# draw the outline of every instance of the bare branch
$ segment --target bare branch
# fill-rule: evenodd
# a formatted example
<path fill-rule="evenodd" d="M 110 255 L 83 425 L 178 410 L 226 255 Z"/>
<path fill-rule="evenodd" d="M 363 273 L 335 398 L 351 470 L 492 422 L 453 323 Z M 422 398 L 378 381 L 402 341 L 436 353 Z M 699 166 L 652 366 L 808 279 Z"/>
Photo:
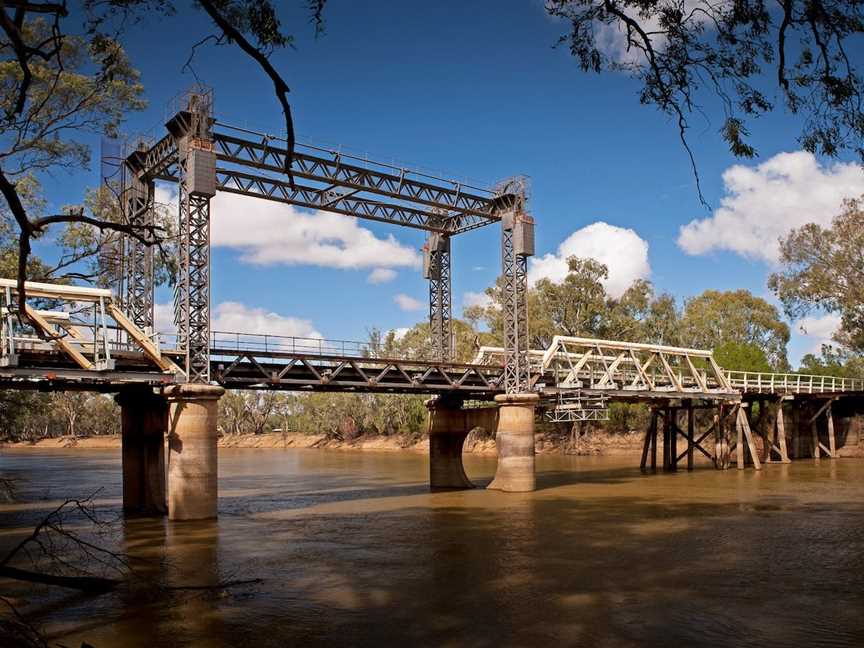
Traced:
<path fill-rule="evenodd" d="M 233 25 L 222 14 L 211 0 L 199 0 L 201 5 L 216 24 L 222 31 L 229 41 L 236 42 L 239 47 L 258 64 L 271 80 L 284 114 L 286 127 L 286 151 L 284 171 L 287 175 L 292 190 L 296 188 L 291 167 L 293 163 L 296 140 L 290 105 L 287 98 L 290 88 L 262 51 L 251 44 L 247 38 Z"/>

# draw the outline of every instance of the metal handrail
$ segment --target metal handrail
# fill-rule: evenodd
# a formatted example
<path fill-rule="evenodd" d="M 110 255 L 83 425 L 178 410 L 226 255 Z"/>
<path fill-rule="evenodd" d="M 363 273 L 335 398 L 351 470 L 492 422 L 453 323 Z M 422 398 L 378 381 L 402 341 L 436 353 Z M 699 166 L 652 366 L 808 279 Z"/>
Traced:
<path fill-rule="evenodd" d="M 864 391 L 864 379 L 839 377 L 813 374 L 766 372 L 752 372 L 746 371 L 724 370 L 726 376 L 732 386 L 747 391 L 788 391 L 798 393 L 819 393 Z"/>

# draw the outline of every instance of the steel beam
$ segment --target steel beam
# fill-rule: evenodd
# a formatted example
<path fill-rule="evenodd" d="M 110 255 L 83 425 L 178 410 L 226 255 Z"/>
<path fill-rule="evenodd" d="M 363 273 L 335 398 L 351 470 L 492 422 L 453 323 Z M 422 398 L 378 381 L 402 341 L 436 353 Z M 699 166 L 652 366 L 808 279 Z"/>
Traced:
<path fill-rule="evenodd" d="M 273 144 L 273 140 L 263 136 L 259 142 L 221 132 L 212 135 L 218 160 L 217 181 L 219 190 L 372 220 L 450 234 L 462 233 L 496 222 L 503 210 L 512 209 L 519 197 L 505 191 L 491 192 L 467 188 L 457 181 L 434 179 L 412 171 L 372 162 L 355 163 L 353 158 L 298 145 L 292 164 L 293 178 L 311 181 L 312 185 L 291 184 L 284 179 L 285 148 Z M 152 180 L 178 181 L 176 134 L 187 127 L 191 113 L 183 111 L 169 121 L 168 126 L 175 134 L 165 137 L 149 149 L 134 152 L 129 159 L 140 170 L 139 178 Z"/>

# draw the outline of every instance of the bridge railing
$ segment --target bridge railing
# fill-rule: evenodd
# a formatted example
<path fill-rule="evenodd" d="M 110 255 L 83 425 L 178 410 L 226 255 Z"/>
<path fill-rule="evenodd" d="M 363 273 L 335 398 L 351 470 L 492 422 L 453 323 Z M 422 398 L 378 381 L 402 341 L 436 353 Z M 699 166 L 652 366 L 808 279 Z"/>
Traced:
<path fill-rule="evenodd" d="M 210 338 L 211 355 L 219 355 L 219 351 L 261 353 L 265 354 L 282 353 L 294 355 L 369 358 L 391 358 L 396 356 L 400 359 L 423 360 L 430 359 L 421 354 L 409 354 L 391 349 L 388 345 L 365 341 L 330 339 L 314 337 L 291 336 L 220 331 L 212 331 Z M 168 334 L 160 333 L 159 340 L 163 349 L 179 348 L 178 336 L 173 333 Z"/>
<path fill-rule="evenodd" d="M 832 376 L 789 373 L 730 371 L 726 370 L 726 375 L 732 387 L 745 392 L 776 393 L 832 393 L 864 391 L 864 379 L 836 377 Z"/>

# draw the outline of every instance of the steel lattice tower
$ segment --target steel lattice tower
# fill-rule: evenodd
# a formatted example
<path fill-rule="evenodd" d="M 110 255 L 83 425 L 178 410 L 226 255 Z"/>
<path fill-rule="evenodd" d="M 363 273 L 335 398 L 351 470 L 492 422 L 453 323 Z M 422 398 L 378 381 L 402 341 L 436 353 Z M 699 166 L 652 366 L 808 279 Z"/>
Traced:
<path fill-rule="evenodd" d="M 444 362 L 452 361 L 454 355 L 453 350 L 451 294 L 451 254 L 449 237 L 433 233 L 428 240 L 428 273 L 430 293 L 429 310 L 430 333 L 432 349 L 432 358 Z"/>
<path fill-rule="evenodd" d="M 527 257 L 532 256 L 534 251 L 533 234 L 533 220 L 520 211 L 513 211 L 502 217 L 502 248 L 503 306 L 505 362 L 504 375 L 504 390 L 509 394 L 528 392 L 530 388 L 530 369 L 528 359 L 529 343 L 527 301 Z"/>
<path fill-rule="evenodd" d="M 169 128 L 177 140 L 179 188 L 179 276 L 175 291 L 175 323 L 177 327 L 178 347 L 186 351 L 186 371 L 188 383 L 207 383 L 210 379 L 209 349 L 210 337 L 210 198 L 215 195 L 215 157 L 211 133 L 212 95 L 208 92 L 189 93 L 187 107 L 169 122 Z"/>
<path fill-rule="evenodd" d="M 154 322 L 154 252 L 151 246 L 134 237 L 125 237 L 126 247 L 125 282 L 125 306 L 129 317 L 136 325 L 146 331 L 152 331 Z M 144 183 L 133 177 L 127 188 L 128 195 L 125 205 L 127 209 L 127 223 L 140 228 L 142 236 L 147 235 L 145 227 L 154 225 L 154 185 L 153 181 Z"/>

